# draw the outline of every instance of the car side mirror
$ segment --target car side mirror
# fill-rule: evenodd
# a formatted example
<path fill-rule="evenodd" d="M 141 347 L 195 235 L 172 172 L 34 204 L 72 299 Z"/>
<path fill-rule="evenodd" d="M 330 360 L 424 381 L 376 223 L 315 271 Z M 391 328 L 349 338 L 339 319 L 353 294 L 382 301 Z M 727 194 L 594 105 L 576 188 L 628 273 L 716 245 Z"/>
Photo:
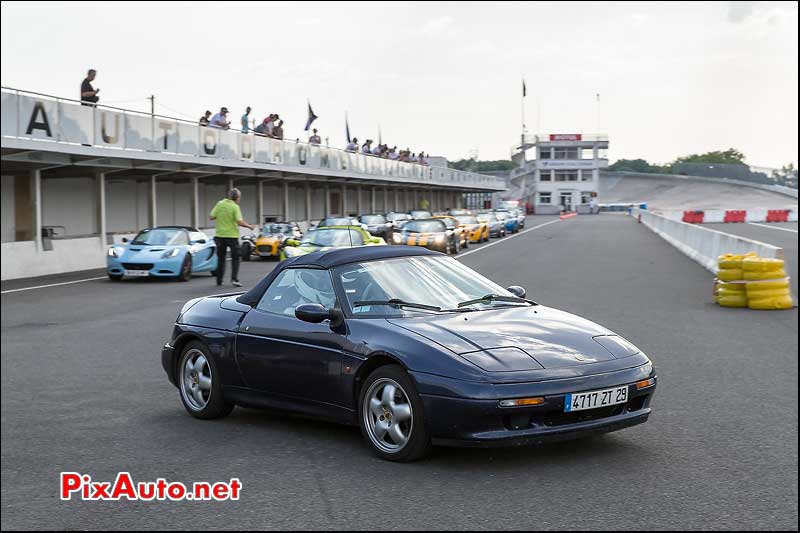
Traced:
<path fill-rule="evenodd" d="M 526 291 L 523 287 L 519 286 L 510 286 L 506 289 L 514 295 L 520 298 L 526 298 Z"/>
<path fill-rule="evenodd" d="M 344 315 L 339 309 L 326 309 L 323 305 L 314 303 L 298 305 L 295 309 L 295 316 L 300 320 L 311 323 L 320 323 L 330 319 L 331 327 L 338 327 L 343 323 Z"/>
<path fill-rule="evenodd" d="M 121 240 L 122 243 L 127 243 L 129 242 L 128 238 L 124 237 Z"/>

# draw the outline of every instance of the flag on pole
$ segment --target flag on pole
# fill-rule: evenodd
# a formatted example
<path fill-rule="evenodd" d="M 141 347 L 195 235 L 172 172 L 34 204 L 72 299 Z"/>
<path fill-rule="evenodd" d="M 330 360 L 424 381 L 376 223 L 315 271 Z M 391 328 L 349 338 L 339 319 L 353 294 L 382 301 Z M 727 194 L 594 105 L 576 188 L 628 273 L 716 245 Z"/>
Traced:
<path fill-rule="evenodd" d="M 380 124 L 378 124 L 378 144 L 379 146 L 382 145 L 382 141 L 381 130 Z"/>
<path fill-rule="evenodd" d="M 318 118 L 314 113 L 311 106 L 309 100 L 308 105 L 308 115 L 307 122 L 305 126 L 305 131 L 308 131 L 310 127 L 314 120 Z"/>
<path fill-rule="evenodd" d="M 523 77 L 522 84 L 522 94 L 523 98 L 526 97 L 526 86 L 524 78 Z"/>
<path fill-rule="evenodd" d="M 351 138 L 347 113 L 345 114 L 346 128 L 346 135 L 348 145 L 350 142 L 351 144 Z"/>

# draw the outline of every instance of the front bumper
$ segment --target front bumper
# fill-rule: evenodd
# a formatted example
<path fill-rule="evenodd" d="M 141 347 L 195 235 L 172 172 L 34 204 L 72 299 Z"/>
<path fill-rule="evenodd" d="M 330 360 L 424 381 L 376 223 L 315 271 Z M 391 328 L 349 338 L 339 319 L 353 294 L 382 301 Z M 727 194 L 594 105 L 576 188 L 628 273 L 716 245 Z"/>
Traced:
<path fill-rule="evenodd" d="M 147 271 L 149 277 L 174 277 L 179 275 L 184 259 L 182 253 L 175 257 L 166 259 L 160 259 L 151 263 L 142 262 L 122 261 L 118 258 L 107 256 L 107 273 L 119 276 L 124 275 L 125 270 Z"/>
<path fill-rule="evenodd" d="M 254 255 L 261 257 L 277 257 L 279 254 L 280 244 L 277 240 L 270 242 L 257 242 L 254 248 Z"/>
<path fill-rule="evenodd" d="M 505 385 L 470 385 L 472 398 L 447 396 L 431 392 L 444 392 L 450 387 L 441 383 L 425 383 L 427 376 L 413 375 L 418 383 L 428 425 L 434 444 L 465 447 L 496 447 L 534 444 L 571 439 L 619 430 L 646 422 L 651 413 L 650 404 L 657 384 L 638 391 L 632 383 L 655 375 L 644 375 L 641 367 L 578 380 L 574 379 Z M 628 401 L 623 404 L 577 412 L 564 413 L 564 397 L 568 393 L 607 388 L 628 384 Z M 545 403 L 539 406 L 503 408 L 499 406 L 499 399 L 534 397 L 545 397 Z"/>

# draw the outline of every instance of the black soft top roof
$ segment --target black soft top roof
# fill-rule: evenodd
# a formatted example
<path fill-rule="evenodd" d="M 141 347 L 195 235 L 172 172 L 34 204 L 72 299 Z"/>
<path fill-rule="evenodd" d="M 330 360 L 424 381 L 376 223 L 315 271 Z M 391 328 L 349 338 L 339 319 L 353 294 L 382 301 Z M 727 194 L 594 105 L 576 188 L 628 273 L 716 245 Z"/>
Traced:
<path fill-rule="evenodd" d="M 429 256 L 444 255 L 439 252 L 420 247 L 410 246 L 388 245 L 384 246 L 364 246 L 348 248 L 341 248 L 311 253 L 284 260 L 254 287 L 237 298 L 238 302 L 252 306 L 256 305 L 274 278 L 281 272 L 287 268 L 307 267 L 327 269 L 346 264 L 393 258 L 417 256 Z"/>

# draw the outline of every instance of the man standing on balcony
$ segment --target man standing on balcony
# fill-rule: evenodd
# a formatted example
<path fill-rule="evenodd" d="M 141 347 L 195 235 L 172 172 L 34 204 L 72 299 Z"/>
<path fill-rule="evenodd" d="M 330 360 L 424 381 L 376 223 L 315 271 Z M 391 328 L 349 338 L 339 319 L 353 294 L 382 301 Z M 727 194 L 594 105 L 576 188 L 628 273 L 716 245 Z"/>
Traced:
<path fill-rule="evenodd" d="M 317 129 L 313 129 L 313 135 L 309 137 L 309 143 L 315 145 L 320 145 L 321 143 L 321 138 L 318 134 L 318 130 Z"/>
<path fill-rule="evenodd" d="M 88 106 L 95 106 L 99 100 L 98 94 L 100 89 L 94 89 L 91 83 L 96 78 L 96 71 L 93 69 L 89 69 L 87 73 L 87 77 L 82 81 L 80 95 L 81 104 Z"/>
<path fill-rule="evenodd" d="M 247 106 L 245 114 L 242 115 L 241 120 L 241 132 L 246 134 L 249 133 L 250 128 L 249 121 L 249 115 L 251 111 L 251 107 Z"/>
<path fill-rule="evenodd" d="M 210 214 L 210 219 L 215 221 L 216 225 L 215 242 L 217 248 L 218 262 L 216 273 L 217 286 L 221 285 L 224 277 L 227 248 L 231 249 L 232 266 L 231 264 L 231 281 L 234 286 L 241 288 L 241 284 L 238 280 L 239 260 L 239 226 L 255 230 L 256 226 L 248 223 L 244 220 L 240 209 L 241 193 L 236 187 L 228 192 L 228 198 L 219 201 L 212 210 Z"/>

